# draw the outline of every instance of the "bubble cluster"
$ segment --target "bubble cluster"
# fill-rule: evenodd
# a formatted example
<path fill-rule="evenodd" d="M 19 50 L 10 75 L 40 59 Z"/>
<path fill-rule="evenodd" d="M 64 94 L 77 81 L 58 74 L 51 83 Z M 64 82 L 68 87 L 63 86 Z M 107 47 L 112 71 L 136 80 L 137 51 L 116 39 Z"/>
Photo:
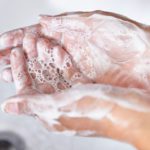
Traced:
<path fill-rule="evenodd" d="M 72 83 L 76 80 L 80 78 L 81 76 L 79 72 L 75 72 L 70 80 L 66 79 L 64 74 L 64 70 L 69 68 L 71 65 L 71 61 L 67 58 L 63 66 L 59 67 L 56 67 L 54 59 L 49 59 L 49 60 L 45 62 L 46 61 L 41 60 L 38 58 L 33 58 L 35 59 L 28 60 L 27 65 L 28 63 L 28 71 L 31 76 L 32 80 L 34 81 L 35 85 L 42 84 L 46 84 L 51 85 L 54 89 L 56 91 L 60 91 L 64 89 L 72 87 Z"/>
<path fill-rule="evenodd" d="M 74 65 L 72 61 L 71 56 L 55 41 L 51 41 L 49 44 L 49 41 L 41 38 L 38 42 L 39 42 L 37 45 L 38 57 L 27 60 L 28 71 L 36 87 L 38 88 L 38 85 L 44 84 L 45 85 L 50 85 L 48 86 L 44 86 L 44 88 L 49 87 L 53 87 L 54 91 L 60 91 L 64 89 L 72 87 L 73 84 L 75 84 L 75 81 L 79 81 L 81 76 L 81 74 Z"/>
<path fill-rule="evenodd" d="M 58 68 L 55 67 L 54 63 L 48 62 L 44 62 L 40 60 L 39 60 L 36 58 L 32 59 L 34 60 L 29 60 L 28 63 L 28 70 L 31 76 L 32 80 L 34 80 L 35 83 L 38 84 L 44 83 L 49 84 L 56 90 L 54 91 L 59 91 L 63 89 L 67 88 L 72 85 L 69 83 L 71 82 L 66 81 L 63 76 L 63 71 Z"/>

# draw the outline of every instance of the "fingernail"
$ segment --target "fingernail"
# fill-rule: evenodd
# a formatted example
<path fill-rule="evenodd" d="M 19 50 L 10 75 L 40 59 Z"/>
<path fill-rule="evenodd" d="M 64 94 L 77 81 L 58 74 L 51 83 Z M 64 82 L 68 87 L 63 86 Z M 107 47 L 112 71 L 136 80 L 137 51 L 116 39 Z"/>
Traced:
<path fill-rule="evenodd" d="M 18 103 L 3 103 L 1 106 L 2 111 L 7 113 L 14 114 L 18 114 L 19 112 L 19 110 Z"/>

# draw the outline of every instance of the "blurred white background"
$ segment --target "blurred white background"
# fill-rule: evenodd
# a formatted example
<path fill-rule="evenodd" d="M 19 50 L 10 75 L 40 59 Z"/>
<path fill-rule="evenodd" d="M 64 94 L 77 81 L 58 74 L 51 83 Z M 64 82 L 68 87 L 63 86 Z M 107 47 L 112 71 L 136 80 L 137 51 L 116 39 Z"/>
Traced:
<path fill-rule="evenodd" d="M 55 14 L 68 11 L 75 11 L 80 10 L 80 11 L 100 9 L 106 11 L 110 11 L 122 14 L 140 22 L 150 24 L 150 0 L 0 0 L 0 33 L 20 27 L 29 25 L 38 22 L 38 14 Z M 32 118 L 11 116 L 1 113 L 0 114 L 0 131 L 7 130 L 13 131 L 22 136 L 27 144 L 27 150 L 82 150 L 80 149 L 87 150 L 136 150 L 129 145 L 110 140 L 101 138 L 90 138 L 68 137 L 58 135 L 54 135 L 48 132 L 39 124 L 34 120 Z M 15 92 L 13 85 L 0 82 L 0 98 L 1 102 L 7 97 L 14 94 Z"/>

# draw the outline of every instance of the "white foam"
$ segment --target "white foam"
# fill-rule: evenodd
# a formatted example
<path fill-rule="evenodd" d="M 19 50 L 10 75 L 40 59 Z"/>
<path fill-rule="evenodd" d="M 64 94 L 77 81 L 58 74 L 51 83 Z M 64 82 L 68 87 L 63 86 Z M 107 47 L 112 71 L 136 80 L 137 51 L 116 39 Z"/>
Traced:
<path fill-rule="evenodd" d="M 86 130 L 82 131 L 78 131 L 77 135 L 84 136 L 92 136 L 96 135 L 96 131 L 89 130 Z"/>
<path fill-rule="evenodd" d="M 96 26 L 96 30 L 90 32 L 88 27 L 79 22 L 78 25 L 75 19 L 74 21 L 67 19 L 63 20 L 63 24 L 64 24 L 66 28 L 62 27 L 61 28 L 62 20 L 54 19 L 49 26 L 52 32 L 56 30 L 60 32 L 66 32 L 69 34 L 79 38 L 77 43 L 69 46 L 72 51 L 70 53 L 73 57 L 73 59 L 84 75 L 92 79 L 98 75 L 102 75 L 108 71 L 112 67 L 116 66 L 115 63 L 120 64 L 120 62 L 125 62 L 136 57 L 138 58 L 143 55 L 147 47 L 148 43 L 145 35 L 143 31 L 136 26 L 132 24 L 126 22 L 112 17 L 100 15 L 93 16 L 89 17 L 92 19 L 92 17 L 97 19 L 97 24 L 95 21 Z M 57 102 L 53 103 L 50 95 L 45 96 L 38 104 L 41 108 L 37 109 L 36 105 L 30 106 L 35 113 L 45 120 L 51 125 L 58 123 L 57 119 L 62 115 L 66 115 L 70 117 L 85 117 L 96 120 L 99 120 L 107 116 L 109 117 L 110 120 L 118 124 L 120 123 L 119 120 L 115 120 L 112 116 L 107 115 L 113 110 L 114 105 L 118 105 L 125 108 L 142 112 L 150 112 L 149 108 L 145 106 L 141 106 L 140 104 L 129 101 L 118 96 L 111 96 L 111 92 L 113 93 L 114 88 L 118 93 L 122 93 L 124 91 L 127 93 L 129 89 L 121 89 L 109 86 L 103 85 L 92 85 L 80 86 L 82 85 L 73 87 L 65 96 L 65 92 L 60 92 L 59 98 L 64 100 Z M 66 80 L 62 71 L 62 67 L 67 68 L 67 63 L 71 63 L 70 59 L 68 58 L 63 62 L 64 64 L 55 64 L 59 57 L 60 56 L 56 54 L 59 50 L 57 46 L 53 47 L 53 49 L 56 53 L 53 53 L 53 51 L 48 49 L 44 53 L 40 50 L 39 53 L 40 57 L 36 59 L 28 61 L 29 74 L 35 73 L 35 77 L 34 81 L 38 83 L 44 83 L 52 85 L 56 91 L 60 91 L 59 87 L 57 86 L 60 82 L 64 84 L 66 89 L 71 85 L 74 80 L 78 79 L 78 75 L 77 73 L 73 75 L 72 79 Z M 73 103 L 87 96 L 95 98 L 100 102 L 112 103 L 115 104 L 105 108 L 94 109 L 94 110 L 88 112 L 78 111 L 75 107 L 69 112 L 64 112 L 59 110 L 59 108 L 64 107 Z M 141 65 L 137 64 L 138 65 L 134 68 L 135 74 L 140 72 L 145 75 L 145 71 L 147 71 L 149 66 L 145 68 Z M 95 133 L 92 131 L 82 131 L 78 134 L 85 135 L 90 135 Z M 41 68 L 38 68 L 39 72 L 34 67 L 37 62 L 40 64 Z M 84 32 L 76 32 L 75 31 L 83 28 Z M 88 40 L 94 36 L 95 41 L 93 42 Z M 115 60 L 115 62 L 112 66 L 112 60 Z M 117 55 L 117 53 L 122 54 L 124 55 Z M 46 58 L 46 61 L 41 59 Z M 143 60 L 139 62 L 142 64 Z M 79 51 L 76 50 L 80 47 Z M 41 49 L 45 49 L 42 46 Z M 133 92 L 137 92 L 134 89 Z M 70 133 L 74 134 L 74 131 Z M 44 73 L 45 69 L 47 71 Z M 56 70 L 59 69 L 59 72 Z"/>
<path fill-rule="evenodd" d="M 73 15 L 66 15 L 62 17 L 51 18 L 50 22 L 48 17 L 44 20 L 47 28 L 51 32 L 65 33 L 63 36 L 62 43 L 66 46 L 68 51 L 72 56 L 77 66 L 82 72 L 86 76 L 94 80 L 96 76 L 99 77 L 104 74 L 110 69 L 114 68 L 118 64 L 125 63 L 137 57 L 137 59 L 142 56 L 149 46 L 149 42 L 147 36 L 143 30 L 133 23 L 122 19 L 120 19 L 114 16 L 107 16 L 103 14 L 99 13 L 94 13 L 85 17 L 79 14 Z M 70 43 L 64 44 L 64 35 L 70 38 L 67 38 L 74 44 L 68 44 Z M 91 25 L 89 29 L 89 25 L 91 20 Z M 89 24 L 83 23 L 87 21 Z M 89 54 L 89 58 L 87 55 L 84 54 Z M 112 65 L 112 61 L 115 63 Z"/>
<path fill-rule="evenodd" d="M 77 78 L 74 74 L 70 80 L 66 79 L 65 74 L 64 76 L 63 70 L 64 68 L 64 70 L 70 68 L 67 65 L 68 62 L 70 66 L 71 64 L 71 60 L 70 62 L 67 57 L 66 61 L 64 61 L 63 68 L 57 65 L 57 69 L 55 63 L 56 62 L 52 62 L 51 58 L 46 61 L 48 62 L 45 62 L 41 60 L 38 58 L 33 58 L 35 59 L 28 60 L 27 65 L 28 63 L 28 70 L 32 78 L 32 80 L 38 84 L 39 83 L 45 83 L 50 85 L 54 87 L 55 91 L 59 91 L 63 89 L 61 88 L 59 88 L 58 85 L 63 84 L 61 85 L 65 88 L 69 88 L 75 80 L 79 79 L 79 77 Z M 36 64 L 37 64 L 41 67 L 36 69 L 35 69 Z M 79 72 L 77 73 L 78 72 L 74 73 L 79 75 L 77 76 L 81 76 Z"/>
<path fill-rule="evenodd" d="M 64 131 L 60 131 L 56 132 L 58 131 L 53 132 L 54 134 L 61 135 L 61 134 L 67 136 L 75 136 L 76 135 L 76 131 L 72 130 L 66 130 Z"/>

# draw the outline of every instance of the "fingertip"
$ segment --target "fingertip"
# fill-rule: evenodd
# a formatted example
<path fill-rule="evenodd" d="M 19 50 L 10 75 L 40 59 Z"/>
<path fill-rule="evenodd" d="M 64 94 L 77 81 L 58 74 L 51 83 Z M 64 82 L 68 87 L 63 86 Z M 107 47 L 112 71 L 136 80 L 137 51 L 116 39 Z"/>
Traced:
<path fill-rule="evenodd" d="M 14 48 L 11 53 L 11 66 L 13 78 L 14 79 L 16 88 L 19 93 L 20 90 L 24 90 L 23 89 L 32 85 L 32 81 L 28 72 L 25 56 L 23 51 L 22 48 Z"/>
<path fill-rule="evenodd" d="M 16 29 L 18 30 L 14 30 L 1 34 L 0 37 L 0 49 L 4 49 L 12 47 L 15 47 L 21 44 L 22 42 L 23 37 L 24 33 L 25 32 L 21 29 Z"/>
<path fill-rule="evenodd" d="M 1 108 L 2 112 L 6 113 L 15 114 L 19 114 L 19 110 L 18 103 L 14 102 L 5 102 L 1 104 Z"/>
<path fill-rule="evenodd" d="M 0 105 L 2 112 L 7 113 L 14 114 L 18 114 L 19 112 L 19 105 L 17 104 L 22 103 L 22 99 L 20 97 L 14 96 L 12 97 L 10 97 L 7 99 Z"/>
<path fill-rule="evenodd" d="M 7 68 L 3 70 L 0 75 L 0 79 L 4 81 L 9 83 L 13 81 L 12 73 L 10 68 Z"/>

